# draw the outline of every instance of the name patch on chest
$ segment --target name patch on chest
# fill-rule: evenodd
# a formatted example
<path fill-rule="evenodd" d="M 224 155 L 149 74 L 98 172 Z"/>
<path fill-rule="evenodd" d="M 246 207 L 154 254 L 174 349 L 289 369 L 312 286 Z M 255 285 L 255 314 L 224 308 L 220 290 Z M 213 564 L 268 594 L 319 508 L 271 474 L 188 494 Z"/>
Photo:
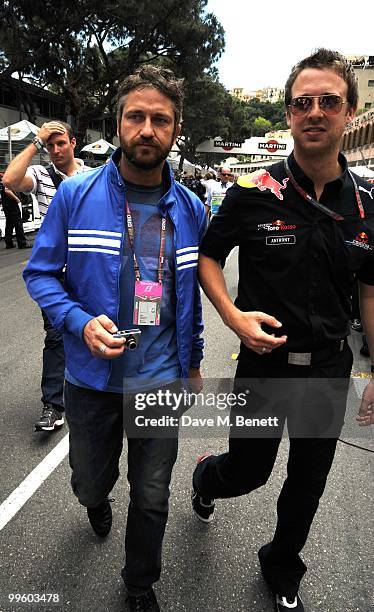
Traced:
<path fill-rule="evenodd" d="M 266 245 L 291 245 L 296 243 L 296 236 L 294 235 L 286 235 L 278 236 L 273 235 L 271 236 L 267 236 L 266 239 Z"/>

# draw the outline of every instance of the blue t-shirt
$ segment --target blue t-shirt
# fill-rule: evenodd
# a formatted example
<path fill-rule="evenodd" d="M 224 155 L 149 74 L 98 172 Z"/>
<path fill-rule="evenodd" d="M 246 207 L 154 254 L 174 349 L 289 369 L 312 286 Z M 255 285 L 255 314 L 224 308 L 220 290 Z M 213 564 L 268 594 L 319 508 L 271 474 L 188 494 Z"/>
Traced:
<path fill-rule="evenodd" d="M 139 344 L 136 350 L 131 351 L 125 350 L 122 356 L 111 361 L 111 372 L 105 392 L 130 393 L 145 391 L 177 380 L 181 374 L 177 345 L 176 328 L 175 261 L 174 255 L 173 225 L 167 217 L 166 230 L 165 259 L 163 267 L 163 284 L 160 326 L 139 326 L 141 333 Z M 154 187 L 146 187 L 125 183 L 127 196 L 134 226 L 134 248 L 140 271 L 141 280 L 156 281 L 160 246 L 160 237 L 161 217 L 157 205 L 163 194 L 162 185 Z M 125 222 L 125 241 L 120 274 L 120 290 L 119 329 L 134 328 L 133 318 L 135 278 L 133 254 L 128 238 L 127 226 Z M 81 386 L 80 382 L 66 372 L 66 377 L 69 382 Z"/>
<path fill-rule="evenodd" d="M 108 391 L 127 392 L 141 391 L 174 381 L 180 377 L 180 366 L 178 356 L 176 332 L 176 307 L 173 226 L 168 217 L 166 225 L 165 259 L 163 269 L 163 284 L 160 326 L 139 326 L 142 332 L 137 350 L 131 351 L 125 350 L 121 357 L 112 361 L 112 369 L 107 388 Z M 134 248 L 140 271 L 141 280 L 157 281 L 157 273 L 160 245 L 161 216 L 156 205 L 163 195 L 162 186 L 147 188 L 126 183 L 126 192 L 134 227 Z M 134 328 L 133 319 L 135 277 L 133 255 L 126 230 L 126 237 L 120 277 L 120 300 L 119 329 Z"/>

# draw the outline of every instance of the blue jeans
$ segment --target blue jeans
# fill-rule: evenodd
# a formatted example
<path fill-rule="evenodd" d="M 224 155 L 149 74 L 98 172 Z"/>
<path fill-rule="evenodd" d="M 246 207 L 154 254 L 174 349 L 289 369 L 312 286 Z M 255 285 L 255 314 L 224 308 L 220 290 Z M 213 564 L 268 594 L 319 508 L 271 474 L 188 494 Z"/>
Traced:
<path fill-rule="evenodd" d="M 41 384 L 42 394 L 41 400 L 43 404 L 53 404 L 60 412 L 64 410 L 63 390 L 64 384 L 65 357 L 63 341 L 61 333 L 54 328 L 50 322 L 45 312 L 41 310 L 43 318 L 45 334 L 45 338 L 43 350 L 43 364 Z"/>
<path fill-rule="evenodd" d="M 128 512 L 125 542 L 125 566 L 121 573 L 129 592 L 137 593 L 147 589 L 160 577 L 162 543 L 168 515 L 169 486 L 173 466 L 177 458 L 178 439 L 176 434 L 174 438 L 128 438 L 128 471 L 127 476 L 130 487 L 130 500 Z M 134 396 L 97 391 L 76 386 L 65 381 L 65 398 L 66 416 L 69 427 L 70 441 L 69 459 L 72 470 L 72 488 L 80 503 L 87 507 L 94 507 L 101 503 L 109 494 L 119 476 L 119 461 L 122 450 L 125 429 L 124 414 L 134 408 Z"/>

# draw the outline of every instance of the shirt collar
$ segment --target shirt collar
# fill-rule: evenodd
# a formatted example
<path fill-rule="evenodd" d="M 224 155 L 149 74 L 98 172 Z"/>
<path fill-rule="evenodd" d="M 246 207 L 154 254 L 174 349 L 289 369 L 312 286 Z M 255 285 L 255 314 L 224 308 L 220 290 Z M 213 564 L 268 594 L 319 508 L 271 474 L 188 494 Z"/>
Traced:
<path fill-rule="evenodd" d="M 83 172 L 85 168 L 83 160 L 78 158 L 74 158 L 74 160 L 78 166 L 78 167 L 74 172 L 72 176 L 78 173 Z M 57 174 L 61 176 L 64 179 L 69 178 L 67 177 L 69 176 L 62 172 L 51 162 L 51 164 Z"/>
<path fill-rule="evenodd" d="M 297 163 L 294 156 L 293 151 L 288 158 L 288 162 L 292 173 L 297 183 L 302 187 L 310 194 L 314 189 L 313 181 L 308 177 Z M 329 183 L 326 183 L 335 187 L 340 190 L 346 183 L 348 179 L 349 181 L 348 164 L 345 156 L 339 152 L 338 161 L 342 169 L 341 175 Z"/>

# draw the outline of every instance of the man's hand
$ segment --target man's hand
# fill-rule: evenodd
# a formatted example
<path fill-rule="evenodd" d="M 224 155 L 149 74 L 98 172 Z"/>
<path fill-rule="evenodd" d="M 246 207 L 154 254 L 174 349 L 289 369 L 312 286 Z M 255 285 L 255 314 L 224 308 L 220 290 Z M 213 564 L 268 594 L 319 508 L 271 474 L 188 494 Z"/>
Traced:
<path fill-rule="evenodd" d="M 356 418 L 360 426 L 366 426 L 374 424 L 374 380 L 371 380 L 364 390 L 358 415 Z"/>
<path fill-rule="evenodd" d="M 5 187 L 4 188 L 5 194 L 7 195 L 13 200 L 17 203 L 19 204 L 20 203 L 20 199 L 18 197 L 14 192 L 14 191 Z"/>
<path fill-rule="evenodd" d="M 274 317 L 262 312 L 243 312 L 236 310 L 235 318 L 229 322 L 229 326 L 238 336 L 246 346 L 260 355 L 268 353 L 282 345 L 287 341 L 287 336 L 285 335 L 276 338 L 273 334 L 269 335 L 262 330 L 261 324 L 265 323 L 270 326 L 278 329 L 282 324 L 278 321 Z"/>
<path fill-rule="evenodd" d="M 57 133 L 62 134 L 66 132 L 65 128 L 57 121 L 50 121 L 52 122 L 47 122 L 42 125 L 37 134 L 38 137 L 43 143 L 45 146 L 47 144 L 48 140 L 52 135 Z"/>
<path fill-rule="evenodd" d="M 111 335 L 119 330 L 116 326 L 107 316 L 102 314 L 97 317 L 90 320 L 85 326 L 83 332 L 83 338 L 91 353 L 94 357 L 98 357 L 104 359 L 113 359 L 119 357 L 124 351 L 126 342 L 124 338 L 116 339 Z"/>
<path fill-rule="evenodd" d="M 202 390 L 203 386 L 203 381 L 201 375 L 200 368 L 192 368 L 192 366 L 189 370 L 189 377 L 190 391 L 193 393 L 198 393 Z"/>
<path fill-rule="evenodd" d="M 272 327 L 278 328 L 282 326 L 281 322 L 277 321 L 274 317 L 262 312 L 241 312 L 233 303 L 231 297 L 228 292 L 226 282 L 220 264 L 212 258 L 200 253 L 198 270 L 199 278 L 202 287 L 207 296 L 217 310 L 224 322 L 240 339 L 247 347 L 260 355 L 267 353 L 284 344 L 288 340 L 286 335 L 276 338 L 274 334 L 268 334 L 263 331 L 261 325 L 266 324 Z"/>

